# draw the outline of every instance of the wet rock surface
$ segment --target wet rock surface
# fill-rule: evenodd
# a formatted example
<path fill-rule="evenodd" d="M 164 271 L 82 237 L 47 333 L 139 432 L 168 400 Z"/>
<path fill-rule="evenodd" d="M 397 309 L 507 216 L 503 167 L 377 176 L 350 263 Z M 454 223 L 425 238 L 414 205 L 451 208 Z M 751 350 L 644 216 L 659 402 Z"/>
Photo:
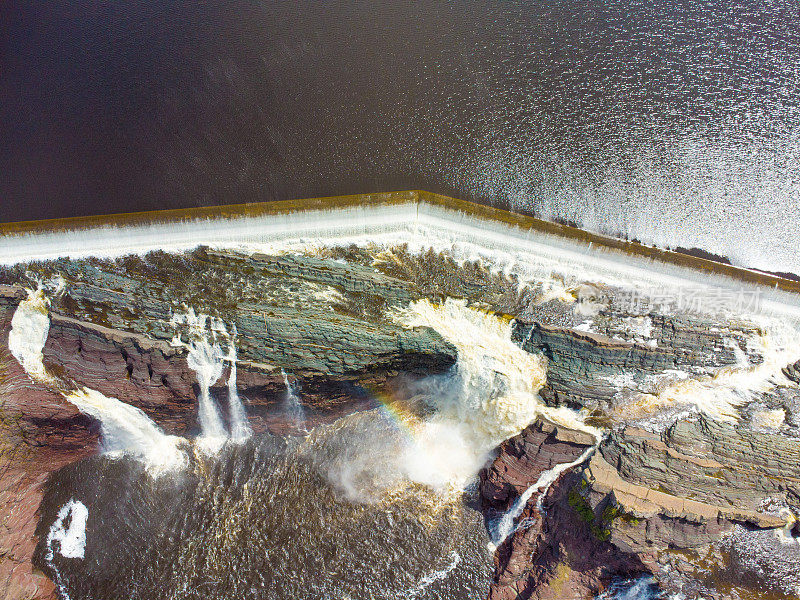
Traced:
<path fill-rule="evenodd" d="M 168 434 L 197 435 L 198 375 L 187 364 L 187 350 L 170 343 L 176 332 L 170 321 L 173 314 L 192 308 L 214 314 L 237 332 L 238 368 L 237 387 L 255 432 L 293 433 L 296 425 L 285 412 L 286 385 L 284 371 L 304 404 L 309 427 L 376 404 L 373 394 L 401 374 L 407 378 L 445 371 L 456 361 L 456 350 L 431 329 L 405 329 L 385 316 L 390 307 L 404 305 L 417 297 L 409 283 L 361 267 L 306 257 L 220 254 L 201 250 L 186 255 L 131 257 L 117 261 L 63 261 L 3 272 L 0 288 L 0 346 L 7 348 L 12 315 L 37 278 L 63 281 L 61 289 L 51 297 L 49 332 L 42 356 L 49 371 L 74 387 L 85 386 L 141 409 Z M 2 458 L 0 478 L 0 514 L 3 529 L 0 566 L 0 596 L 12 598 L 52 598 L 55 592 L 51 580 L 34 570 L 30 560 L 36 541 L 34 528 L 44 483 L 51 472 L 98 451 L 99 423 L 81 413 L 58 392 L 32 380 L 5 350 L 0 371 L 2 394 Z M 228 368 L 211 389 L 226 415 Z"/>
<path fill-rule="evenodd" d="M 406 329 L 385 316 L 390 307 L 405 305 L 417 296 L 408 283 L 363 267 L 303 256 L 241 255 L 200 250 L 184 255 L 152 255 L 109 261 L 57 261 L 38 266 L 35 270 L 41 277 L 58 278 L 63 282 L 60 292 L 52 297 L 51 326 L 44 352 L 45 364 L 64 378 L 139 407 L 170 433 L 187 433 L 195 427 L 198 390 L 195 374 L 186 363 L 187 351 L 170 343 L 177 331 L 170 317 L 190 308 L 219 316 L 231 330 L 235 325 L 239 369 L 237 387 L 246 403 L 256 432 L 281 425 L 274 415 L 286 393 L 283 372 L 301 382 L 303 402 L 312 408 L 311 417 L 332 418 L 365 401 L 371 388 L 379 387 L 400 373 L 414 375 L 442 372 L 454 364 L 457 351 L 430 328 Z M 4 286 L 9 307 L 25 297 L 21 286 Z M 228 369 L 212 390 L 225 405 Z M 6 272 L 5 279 L 29 279 L 20 273 Z"/>
<path fill-rule="evenodd" d="M 648 570 L 637 555 L 612 544 L 594 521 L 586 518 L 586 511 L 574 508 L 574 489 L 582 482 L 580 465 L 562 474 L 547 490 L 534 494 L 517 521 L 517 531 L 500 545 L 495 555 L 495 573 L 488 597 L 492 600 L 512 600 L 518 598 L 556 599 L 561 598 L 594 598 L 614 577 L 635 575 Z M 521 433 L 503 444 L 497 457 L 481 475 L 480 489 L 485 512 L 490 518 L 505 511 L 546 471 L 559 464 L 573 462 L 594 445 L 593 436 L 556 425 L 540 417 Z"/>
<path fill-rule="evenodd" d="M 9 599 L 52 598 L 56 591 L 50 579 L 32 566 L 31 557 L 38 541 L 35 532 L 44 485 L 51 472 L 97 452 L 99 426 L 51 390 L 32 381 L 6 349 L 0 352 L 0 597 Z M 13 293 L 10 297 L 0 295 L 0 347 L 7 348 L 7 333 L 15 302 L 23 298 Z"/>
<path fill-rule="evenodd" d="M 651 573 L 664 590 L 709 598 L 744 598 L 748 597 L 795 598 L 799 590 L 800 540 L 788 514 L 800 512 L 800 446 L 795 439 L 754 431 L 745 425 L 731 425 L 700 415 L 678 422 L 659 434 L 624 425 L 611 432 L 588 461 L 562 474 L 546 494 L 539 512 L 535 494 L 518 520 L 518 531 L 498 549 L 490 598 L 591 598 L 619 578 Z M 499 455 L 481 475 L 481 493 L 487 517 L 503 513 L 553 462 L 574 460 L 590 444 L 577 433 L 539 420 L 500 447 Z"/>
<path fill-rule="evenodd" d="M 539 394 L 551 406 L 585 407 L 608 434 L 592 456 L 531 497 L 517 520 L 517 530 L 496 549 L 491 600 L 593 598 L 618 579 L 651 573 L 665 590 L 703 598 L 797 598 L 800 534 L 786 514 L 800 512 L 800 363 L 788 364 L 768 391 L 751 394 L 740 406 L 738 418 L 726 423 L 693 410 L 681 411 L 653 427 L 619 413 L 613 422 L 608 409 L 618 409 L 620 390 L 675 371 L 687 377 L 712 373 L 721 367 L 748 368 L 764 360 L 749 342 L 763 332 L 746 321 L 644 311 L 626 312 L 612 303 L 587 317 L 570 298 L 537 303 L 531 298 L 541 292 L 469 263 L 459 267 L 435 253 L 413 257 L 402 249 L 380 254 L 352 248 L 336 250 L 326 257 L 249 255 L 200 249 L 183 255 L 153 254 L 116 260 L 59 261 L 0 272 L 0 347 L 6 348 L 11 316 L 35 278 L 64 280 L 52 301 L 44 362 L 51 372 L 77 386 L 85 386 L 138 407 L 168 433 L 196 436 L 199 388 L 185 348 L 171 343 L 177 331 L 170 318 L 191 308 L 216 316 L 237 333 L 237 386 L 254 432 L 293 433 L 283 405 L 287 392 L 284 374 L 295 386 L 311 427 L 376 404 L 375 393 L 426 375 L 446 372 L 456 361 L 456 349 L 430 328 L 405 329 L 391 319 L 391 311 L 419 298 L 461 297 L 486 310 L 517 316 L 512 338 L 527 351 L 547 358 L 547 384 Z M 0 567 L 0 589 L 13 597 L 51 597 L 53 584 L 33 571 L 29 558 L 35 544 L 35 516 L 48 473 L 97 451 L 99 426 L 52 390 L 31 381 L 8 353 L 0 356 L 0 383 L 9 389 L 2 396 L 2 451 L 10 467 L 0 476 L 0 509 L 5 530 Z M 482 508 L 487 524 L 497 520 L 545 471 L 577 459 L 595 444 L 592 436 L 540 418 L 503 444 L 479 479 Z M 211 390 L 226 415 L 228 366 Z"/>
<path fill-rule="evenodd" d="M 747 340 L 759 331 L 752 326 L 744 323 L 719 324 L 683 316 L 671 317 L 655 314 L 643 316 L 606 315 L 604 333 L 519 320 L 515 322 L 513 332 L 514 340 L 529 352 L 541 352 L 549 359 L 548 383 L 541 396 L 551 404 L 594 408 L 607 406 L 618 389 L 614 381 L 626 377 L 635 380 L 672 370 L 701 373 L 717 367 L 736 364 L 740 359 L 755 364 L 762 360 L 758 354 L 749 350 Z M 645 320 L 648 336 L 644 338 L 629 331 L 626 335 L 623 325 L 633 319 L 637 320 L 639 333 Z"/>

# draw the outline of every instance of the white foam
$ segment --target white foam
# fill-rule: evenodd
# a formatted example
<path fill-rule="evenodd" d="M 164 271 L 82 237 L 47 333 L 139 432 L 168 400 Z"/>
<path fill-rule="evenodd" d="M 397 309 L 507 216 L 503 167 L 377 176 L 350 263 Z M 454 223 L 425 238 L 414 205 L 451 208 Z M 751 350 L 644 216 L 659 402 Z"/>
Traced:
<path fill-rule="evenodd" d="M 88 510 L 82 502 L 72 499 L 60 508 L 56 521 L 50 527 L 46 542 L 47 550 L 47 560 L 51 562 L 54 558 L 54 545 L 58 541 L 58 553 L 66 558 L 84 559 L 86 536 L 86 525 L 88 518 Z M 65 528 L 63 522 L 70 516 L 69 526 Z"/>
<path fill-rule="evenodd" d="M 143 460 L 151 473 L 158 474 L 170 469 L 182 467 L 185 463 L 185 456 L 178 446 L 179 439 L 165 434 L 141 410 L 113 398 L 108 398 L 99 392 L 86 388 L 67 392 L 68 385 L 48 372 L 44 365 L 42 352 L 49 332 L 50 322 L 48 311 L 49 302 L 42 288 L 29 292 L 28 298 L 20 303 L 12 318 L 12 329 L 9 335 L 9 349 L 31 378 L 56 389 L 83 413 L 96 419 L 101 423 L 102 444 L 105 452 L 113 454 L 129 454 Z"/>
<path fill-rule="evenodd" d="M 461 558 L 459 554 L 455 551 L 450 551 L 450 563 L 444 569 L 436 570 L 431 573 L 424 576 L 414 588 L 402 594 L 401 597 L 414 598 L 421 594 L 425 589 L 435 582 L 445 579 L 459 565 Z"/>
<path fill-rule="evenodd" d="M 97 391 L 85 388 L 64 394 L 65 398 L 73 404 L 82 412 L 98 420 L 101 424 L 102 446 L 104 452 L 111 455 L 127 455 L 140 459 L 152 474 L 157 475 L 169 471 L 182 468 L 186 465 L 186 456 L 180 448 L 181 438 L 167 435 L 140 409 L 113 398 L 108 397 Z"/>
<path fill-rule="evenodd" d="M 54 573 L 54 579 L 63 600 L 71 600 L 58 568 L 55 564 L 55 545 L 58 544 L 58 552 L 63 558 L 78 559 L 83 559 L 85 555 L 86 533 L 86 525 L 88 518 L 88 510 L 82 502 L 72 499 L 59 509 L 56 520 L 50 528 L 46 540 L 46 550 L 45 559 Z M 69 526 L 65 528 L 64 522 L 70 516 Z"/>
<path fill-rule="evenodd" d="M 200 390 L 200 396 L 198 404 L 198 416 L 201 432 L 198 443 L 202 448 L 212 452 L 218 451 L 229 437 L 224 425 L 217 405 L 210 392 L 210 387 L 222 376 L 225 356 L 215 337 L 215 329 L 219 329 L 217 321 L 203 314 L 197 314 L 191 308 L 185 313 L 175 313 L 171 321 L 175 326 L 186 325 L 189 331 L 188 342 L 183 342 L 178 333 L 173 339 L 172 345 L 188 349 L 187 364 L 196 374 Z"/>
<path fill-rule="evenodd" d="M 393 311 L 393 318 L 406 327 L 431 327 L 458 349 L 458 358 L 454 371 L 448 375 L 427 377 L 422 383 L 435 407 L 434 415 L 416 425 L 414 438 L 402 458 L 408 478 L 439 490 L 453 486 L 459 489 L 476 475 L 492 450 L 503 441 L 520 432 L 539 414 L 563 425 L 597 435 L 597 430 L 584 424 L 581 416 L 566 408 L 549 408 L 541 400 L 537 393 L 545 382 L 546 362 L 543 357 L 526 352 L 511 340 L 511 324 L 508 320 L 468 307 L 464 301 L 448 299 L 440 306 L 424 300 L 411 303 L 407 308 Z"/>
<path fill-rule="evenodd" d="M 36 381 L 43 383 L 54 383 L 55 379 L 47 371 L 43 362 L 43 351 L 49 332 L 50 323 L 48 311 L 49 307 L 49 300 L 45 295 L 44 290 L 40 288 L 36 290 L 28 290 L 28 297 L 19 304 L 12 317 L 11 326 L 8 339 L 9 350 L 30 377 Z"/>

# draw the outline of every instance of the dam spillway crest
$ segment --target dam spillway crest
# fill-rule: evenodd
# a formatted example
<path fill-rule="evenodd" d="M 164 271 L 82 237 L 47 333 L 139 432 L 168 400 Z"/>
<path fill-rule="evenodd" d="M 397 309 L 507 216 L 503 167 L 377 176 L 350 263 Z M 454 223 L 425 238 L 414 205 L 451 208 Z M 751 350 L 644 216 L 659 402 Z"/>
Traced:
<path fill-rule="evenodd" d="M 800 287 L 791 279 L 627 242 L 422 192 L 397 193 L 21 224 L 0 227 L 0 507 L 6 532 L 0 567 L 0 591 L 10 598 L 115 599 L 336 599 L 799 598 L 800 582 Z"/>

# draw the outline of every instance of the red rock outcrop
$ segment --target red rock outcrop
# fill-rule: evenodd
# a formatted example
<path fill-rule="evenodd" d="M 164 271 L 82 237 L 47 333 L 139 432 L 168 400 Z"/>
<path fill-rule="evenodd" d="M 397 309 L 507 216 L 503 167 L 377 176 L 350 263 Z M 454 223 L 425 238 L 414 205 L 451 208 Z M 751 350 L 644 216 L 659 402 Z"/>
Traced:
<path fill-rule="evenodd" d="M 97 452 L 99 427 L 88 418 L 81 414 L 59 394 L 31 380 L 7 350 L 0 350 L 0 597 L 11 599 L 50 599 L 55 597 L 55 589 L 50 579 L 33 567 L 31 560 L 37 541 L 35 533 L 44 484 L 50 472 Z M 0 348 L 6 348 L 11 316 L 16 305 L 10 302 L 0 305 Z"/>
<path fill-rule="evenodd" d="M 534 494 L 517 520 L 517 530 L 499 546 L 495 554 L 495 573 L 488 597 L 492 600 L 540 599 L 545 600 L 594 598 L 615 575 L 633 575 L 647 570 L 639 558 L 621 551 L 607 542 L 598 540 L 590 525 L 570 505 L 570 492 L 580 479 L 579 466 L 563 473 L 546 492 L 540 512 L 537 507 L 539 493 Z M 481 473 L 480 489 L 485 513 L 489 521 L 498 518 L 546 471 L 560 464 L 573 462 L 595 444 L 591 435 L 558 426 L 540 417 L 522 432 L 501 445 L 498 456 L 488 468 Z"/>

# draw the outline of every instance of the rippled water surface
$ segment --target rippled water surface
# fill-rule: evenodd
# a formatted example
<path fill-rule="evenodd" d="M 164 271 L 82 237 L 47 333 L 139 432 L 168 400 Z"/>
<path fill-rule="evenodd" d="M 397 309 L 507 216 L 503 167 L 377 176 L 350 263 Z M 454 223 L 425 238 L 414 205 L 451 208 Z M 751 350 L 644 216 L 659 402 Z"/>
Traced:
<path fill-rule="evenodd" d="M 798 179 L 798 84 L 800 4 L 786 0 L 705 1 L 475 2 L 222 2 L 121 0 L 103 3 L 81 0 L 40 3 L 17 1 L 4 3 L 0 87 L 0 125 L 3 137 L 0 221 L 407 188 L 424 188 L 533 210 L 544 216 L 668 246 L 701 247 L 747 265 L 774 270 L 800 271 L 796 219 L 800 206 Z"/>
<path fill-rule="evenodd" d="M 70 599 L 172 599 L 309 598 L 393 599 L 402 598 L 455 599 L 483 598 L 489 582 L 490 562 L 483 519 L 468 496 L 444 498 L 417 487 L 390 488 L 381 476 L 382 460 L 396 441 L 397 431 L 376 411 L 347 417 L 335 425 L 313 431 L 308 438 L 285 439 L 265 436 L 226 449 L 219 457 L 202 459 L 183 474 L 152 479 L 136 462 L 95 457 L 63 469 L 51 479 L 44 503 L 37 560 L 61 585 Z M 85 559 L 79 561 L 64 555 L 65 544 L 51 541 L 47 530 L 71 500 L 87 507 Z M 365 435 L 374 441 L 374 452 L 363 472 L 353 472 L 354 443 L 364 444 Z M 343 464 L 351 470 L 349 482 L 343 482 Z"/>

